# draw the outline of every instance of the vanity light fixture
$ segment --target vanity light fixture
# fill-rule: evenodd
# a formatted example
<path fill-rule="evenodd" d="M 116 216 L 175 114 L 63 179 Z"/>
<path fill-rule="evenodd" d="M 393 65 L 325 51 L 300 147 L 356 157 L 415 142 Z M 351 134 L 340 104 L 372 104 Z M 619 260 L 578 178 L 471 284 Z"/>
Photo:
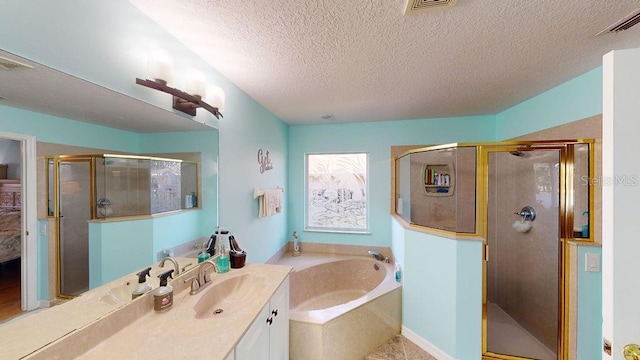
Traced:
<path fill-rule="evenodd" d="M 203 79 L 204 75 L 196 71 L 192 71 L 187 82 L 187 91 L 180 90 L 176 88 L 168 86 L 168 82 L 172 82 L 173 74 L 173 60 L 171 54 L 159 47 L 155 46 L 150 48 L 148 54 L 148 76 L 155 80 L 135 78 L 137 84 L 173 95 L 173 108 L 192 116 L 196 116 L 196 108 L 203 108 L 211 113 L 218 119 L 224 116 L 219 112 L 221 106 L 217 104 L 211 105 L 203 100 L 206 89 L 206 85 Z"/>
<path fill-rule="evenodd" d="M 166 81 L 158 79 L 154 80 L 136 78 L 136 84 L 144 86 L 164 92 L 173 95 L 173 108 L 188 114 L 192 116 L 196 116 L 196 108 L 203 108 L 213 114 L 217 118 L 223 117 L 218 108 L 211 105 L 202 100 L 202 95 L 192 95 L 179 89 L 168 86 Z"/>

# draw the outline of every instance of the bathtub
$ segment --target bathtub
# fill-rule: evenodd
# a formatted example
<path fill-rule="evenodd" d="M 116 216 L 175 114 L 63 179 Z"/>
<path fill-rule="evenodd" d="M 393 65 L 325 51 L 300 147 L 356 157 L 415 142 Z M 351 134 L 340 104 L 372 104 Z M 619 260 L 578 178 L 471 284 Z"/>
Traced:
<path fill-rule="evenodd" d="M 309 253 L 304 253 L 299 257 L 293 258 L 286 253 L 279 263 L 291 265 L 295 268 L 290 277 L 290 360 L 349 359 L 361 359 L 401 331 L 401 285 L 395 281 L 394 269 L 392 265 L 368 257 Z"/>

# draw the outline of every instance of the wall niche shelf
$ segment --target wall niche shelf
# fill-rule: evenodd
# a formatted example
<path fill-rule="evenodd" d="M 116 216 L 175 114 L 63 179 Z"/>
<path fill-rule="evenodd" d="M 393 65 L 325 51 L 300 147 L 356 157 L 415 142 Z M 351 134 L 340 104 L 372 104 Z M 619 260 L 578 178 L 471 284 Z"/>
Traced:
<path fill-rule="evenodd" d="M 436 197 L 451 196 L 454 194 L 455 184 L 455 174 L 453 164 L 454 163 L 450 162 L 449 163 L 427 164 L 429 163 L 423 165 L 423 194 L 426 196 L 432 196 Z"/>

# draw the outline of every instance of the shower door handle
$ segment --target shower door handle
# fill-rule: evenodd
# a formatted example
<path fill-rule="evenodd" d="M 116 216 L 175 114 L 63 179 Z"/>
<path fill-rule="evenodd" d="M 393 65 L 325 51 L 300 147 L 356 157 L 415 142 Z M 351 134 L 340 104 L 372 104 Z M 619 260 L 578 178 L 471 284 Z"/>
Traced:
<path fill-rule="evenodd" d="M 640 360 L 640 347 L 636 344 L 629 344 L 624 347 L 623 352 L 624 358 L 627 360 Z"/>

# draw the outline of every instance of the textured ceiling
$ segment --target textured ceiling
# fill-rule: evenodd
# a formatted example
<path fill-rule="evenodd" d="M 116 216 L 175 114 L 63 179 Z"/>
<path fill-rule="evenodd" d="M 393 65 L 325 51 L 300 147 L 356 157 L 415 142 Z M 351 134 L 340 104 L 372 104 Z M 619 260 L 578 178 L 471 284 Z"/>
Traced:
<path fill-rule="evenodd" d="M 303 1 L 291 0 L 129 0 L 230 80 L 276 115 L 291 124 L 371 121 L 476 115 L 497 113 L 600 65 L 602 56 L 610 50 L 640 47 L 640 25 L 620 33 L 594 37 L 598 32 L 640 7 L 640 1 L 618 0 L 458 0 L 454 9 L 403 16 L 407 0 L 381 0 L 359 1 L 337 0 Z M 334 114 L 334 119 L 322 120 L 322 114 Z"/>

